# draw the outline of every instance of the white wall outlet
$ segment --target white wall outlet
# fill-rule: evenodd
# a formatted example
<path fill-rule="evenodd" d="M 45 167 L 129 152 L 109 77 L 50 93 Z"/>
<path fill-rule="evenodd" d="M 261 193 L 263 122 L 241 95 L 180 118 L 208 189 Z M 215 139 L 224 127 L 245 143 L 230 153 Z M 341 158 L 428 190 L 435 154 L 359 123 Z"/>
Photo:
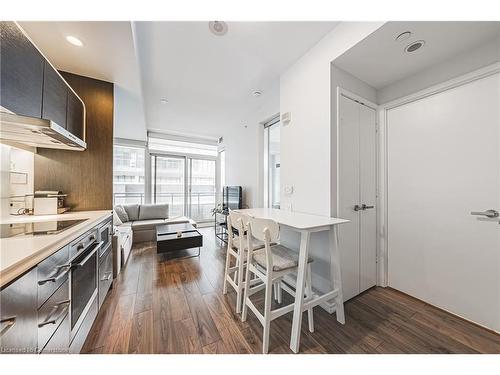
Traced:
<path fill-rule="evenodd" d="M 284 126 L 288 125 L 291 121 L 291 112 L 286 112 L 281 115 L 281 122 L 283 125 Z"/>

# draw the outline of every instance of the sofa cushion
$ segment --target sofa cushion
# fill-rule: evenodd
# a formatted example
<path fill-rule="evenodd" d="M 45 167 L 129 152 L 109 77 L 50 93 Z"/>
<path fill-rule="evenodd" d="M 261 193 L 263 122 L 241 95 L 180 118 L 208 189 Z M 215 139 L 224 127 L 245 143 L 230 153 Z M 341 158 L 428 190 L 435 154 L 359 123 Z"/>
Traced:
<path fill-rule="evenodd" d="M 139 220 L 139 205 L 137 204 L 131 204 L 127 205 L 123 205 L 123 207 L 125 210 L 128 216 L 128 221 L 132 221 Z"/>
<path fill-rule="evenodd" d="M 168 218 L 168 204 L 141 204 L 139 211 L 139 220 L 164 219 Z"/>
<path fill-rule="evenodd" d="M 165 224 L 165 219 L 155 219 L 151 220 L 139 220 L 132 222 L 132 228 L 134 231 L 137 230 L 148 230 L 155 229 L 157 225 L 161 224 Z"/>
<path fill-rule="evenodd" d="M 291 250 L 284 246 L 278 244 L 278 245 L 271 246 L 272 259 L 273 265 L 273 271 L 277 272 L 288 269 L 298 267 L 298 260 L 299 254 Z M 267 260 L 266 251 L 265 249 L 261 249 L 253 252 L 253 258 L 256 263 L 263 268 L 266 269 Z M 309 256 L 308 263 L 311 263 L 313 260 Z"/>
<path fill-rule="evenodd" d="M 119 205 L 118 205 L 114 207 L 114 211 L 122 223 L 128 222 L 129 220 L 129 218 L 123 206 Z"/>

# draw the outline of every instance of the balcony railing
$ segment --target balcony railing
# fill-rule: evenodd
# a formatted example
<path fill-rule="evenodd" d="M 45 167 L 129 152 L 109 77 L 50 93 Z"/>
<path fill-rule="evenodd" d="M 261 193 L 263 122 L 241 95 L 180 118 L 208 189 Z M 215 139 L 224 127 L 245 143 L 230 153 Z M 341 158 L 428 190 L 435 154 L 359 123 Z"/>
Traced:
<path fill-rule="evenodd" d="M 169 206 L 169 215 L 170 217 L 186 215 L 198 222 L 206 222 L 212 220 L 212 210 L 216 204 L 216 197 L 215 193 L 198 193 L 191 193 L 190 196 L 191 205 L 187 207 L 187 212 L 185 212 L 184 193 L 156 193 L 156 203 L 167 203 Z M 113 205 L 124 204 L 141 204 L 145 203 L 145 193 L 113 193 Z"/>

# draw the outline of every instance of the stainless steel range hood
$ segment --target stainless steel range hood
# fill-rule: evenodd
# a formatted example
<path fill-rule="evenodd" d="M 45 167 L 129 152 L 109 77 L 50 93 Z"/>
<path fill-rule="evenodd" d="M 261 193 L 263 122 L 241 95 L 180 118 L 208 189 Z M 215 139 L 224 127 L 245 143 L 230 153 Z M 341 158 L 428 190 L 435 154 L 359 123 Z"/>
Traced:
<path fill-rule="evenodd" d="M 59 149 L 82 151 L 86 149 L 86 143 L 52 121 L 44 119 L 22 116 L 11 113 L 0 111 L 0 140 L 32 147 L 50 148 Z"/>

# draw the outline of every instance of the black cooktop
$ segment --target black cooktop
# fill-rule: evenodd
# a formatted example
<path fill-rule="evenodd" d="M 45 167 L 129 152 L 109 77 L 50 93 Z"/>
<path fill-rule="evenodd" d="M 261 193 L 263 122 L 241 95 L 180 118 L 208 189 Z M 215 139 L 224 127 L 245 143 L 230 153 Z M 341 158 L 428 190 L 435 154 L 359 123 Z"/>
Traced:
<path fill-rule="evenodd" d="M 8 238 L 20 236 L 33 236 L 57 234 L 65 230 L 86 220 L 87 219 L 82 219 L 78 220 L 47 221 L 20 223 L 0 224 L 0 238 Z"/>

